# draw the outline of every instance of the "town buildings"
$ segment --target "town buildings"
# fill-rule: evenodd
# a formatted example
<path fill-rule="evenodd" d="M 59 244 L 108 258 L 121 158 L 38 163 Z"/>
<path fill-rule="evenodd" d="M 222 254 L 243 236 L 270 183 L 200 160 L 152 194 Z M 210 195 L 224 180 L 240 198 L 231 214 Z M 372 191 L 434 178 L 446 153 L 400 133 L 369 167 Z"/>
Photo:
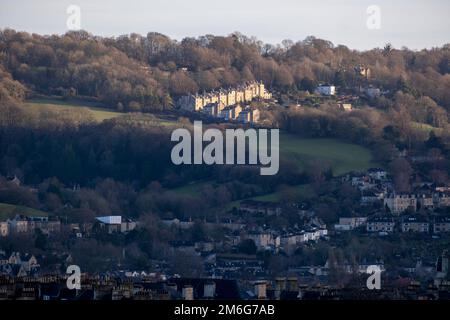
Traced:
<path fill-rule="evenodd" d="M 433 200 L 435 204 L 436 207 L 441 208 L 446 207 L 450 207 L 450 193 L 448 192 L 439 192 L 433 194 Z"/>
<path fill-rule="evenodd" d="M 392 217 L 384 216 L 381 216 L 377 217 L 373 217 L 367 220 L 367 223 L 366 228 L 367 232 L 375 232 L 390 233 L 394 232 L 394 228 L 396 224 L 394 218 Z"/>
<path fill-rule="evenodd" d="M 349 231 L 364 225 L 367 223 L 367 217 L 343 217 L 339 218 L 339 223 L 334 226 L 335 230 L 338 231 Z"/>
<path fill-rule="evenodd" d="M 259 82 L 251 82 L 239 86 L 235 88 L 223 89 L 202 94 L 189 95 L 183 96 L 178 100 L 177 105 L 180 109 L 191 111 L 202 111 L 205 107 L 213 105 L 217 108 L 215 114 L 216 116 L 218 114 L 227 107 L 248 103 L 256 99 L 264 100 L 268 100 L 272 97 L 271 93 L 267 91 L 263 83 Z"/>
<path fill-rule="evenodd" d="M 135 222 L 129 219 L 123 219 L 122 216 L 103 216 L 99 217 L 96 217 L 96 219 L 100 224 L 101 228 L 106 230 L 109 234 L 117 232 L 118 233 L 125 233 L 133 230 L 137 227 L 136 222 Z"/>
<path fill-rule="evenodd" d="M 14 277 L 21 277 L 28 276 L 36 274 L 39 270 L 40 266 L 35 256 L 31 254 L 26 253 L 22 254 L 18 252 L 13 252 L 9 255 L 6 254 L 5 251 L 0 251 L 0 274 L 13 276 Z"/>
<path fill-rule="evenodd" d="M 445 233 L 450 232 L 450 217 L 448 216 L 444 217 L 435 217 L 434 219 L 433 228 L 433 232 L 437 234 L 438 233 Z"/>
<path fill-rule="evenodd" d="M 430 225 L 429 221 L 425 217 L 418 215 L 410 215 L 402 217 L 401 222 L 401 228 L 402 232 L 414 232 L 425 233 L 429 233 L 430 229 Z"/>
<path fill-rule="evenodd" d="M 280 204 L 272 202 L 264 201 L 248 200 L 244 200 L 239 203 L 241 204 L 240 205 L 239 210 L 245 213 L 249 213 L 254 214 L 254 213 L 268 215 L 277 215 L 281 214 L 282 209 Z"/>
<path fill-rule="evenodd" d="M 207 93 L 194 95 L 190 94 L 182 97 L 178 100 L 177 105 L 181 109 L 189 111 L 201 112 L 212 117 L 223 119 L 225 121 L 236 121 L 244 123 L 257 123 L 260 119 L 260 111 L 248 105 L 252 100 L 270 100 L 272 96 L 265 88 L 264 84 L 260 82 L 250 82 L 234 88 L 231 88 L 226 90 L 222 89 Z"/>
<path fill-rule="evenodd" d="M 413 194 L 393 193 L 388 195 L 388 196 L 384 198 L 384 204 L 392 213 L 397 214 L 398 214 L 407 210 L 408 209 L 413 210 L 411 211 L 416 211 L 417 205 L 417 199 L 415 195 Z"/>
<path fill-rule="evenodd" d="M 40 229 L 42 233 L 47 235 L 60 232 L 61 226 L 61 222 L 58 218 L 54 217 L 33 217 L 20 215 L 16 215 L 13 219 L 9 219 L 5 222 L 3 222 L 3 230 L 7 230 L 5 235 L 12 234 L 23 234 L 34 233 L 36 229 Z M 4 226 L 6 222 L 7 226 Z M 2 231 L 1 235 L 2 234 L 4 236 Z"/>

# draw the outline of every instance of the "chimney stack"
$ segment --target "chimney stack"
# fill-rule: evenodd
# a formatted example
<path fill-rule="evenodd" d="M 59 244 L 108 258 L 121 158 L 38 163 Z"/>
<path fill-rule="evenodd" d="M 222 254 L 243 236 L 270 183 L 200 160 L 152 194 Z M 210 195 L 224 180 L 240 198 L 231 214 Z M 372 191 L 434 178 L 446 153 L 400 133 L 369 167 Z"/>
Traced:
<path fill-rule="evenodd" d="M 215 298 L 216 290 L 216 286 L 215 282 L 206 282 L 204 285 L 204 298 L 207 299 L 213 299 Z"/>
<path fill-rule="evenodd" d="M 184 300 L 194 300 L 194 296 L 193 287 L 189 285 L 187 285 L 183 287 L 182 292 L 182 296 Z"/>
<path fill-rule="evenodd" d="M 267 298 L 267 283 L 264 281 L 257 281 L 254 286 L 255 290 L 255 294 L 256 298 L 261 300 Z"/>

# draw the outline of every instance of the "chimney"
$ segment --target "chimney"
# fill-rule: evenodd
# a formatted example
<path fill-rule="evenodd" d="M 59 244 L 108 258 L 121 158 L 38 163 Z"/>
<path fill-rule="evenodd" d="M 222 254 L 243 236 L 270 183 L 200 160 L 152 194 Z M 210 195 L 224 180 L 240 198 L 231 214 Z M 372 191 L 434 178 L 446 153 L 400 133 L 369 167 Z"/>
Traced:
<path fill-rule="evenodd" d="M 304 296 L 305 290 L 306 292 L 307 287 L 303 285 L 299 285 L 298 288 L 298 293 L 297 298 L 300 300 L 302 300 Z"/>
<path fill-rule="evenodd" d="M 204 285 L 204 298 L 207 299 L 212 299 L 215 297 L 216 291 L 216 286 L 215 282 L 206 282 Z"/>
<path fill-rule="evenodd" d="M 286 278 L 282 277 L 278 277 L 276 278 L 275 279 L 275 299 L 280 299 L 282 291 L 286 291 Z"/>
<path fill-rule="evenodd" d="M 289 277 L 287 280 L 287 291 L 293 292 L 298 290 L 298 281 L 296 277 Z"/>
<path fill-rule="evenodd" d="M 255 283 L 254 287 L 255 291 L 255 295 L 257 299 L 266 299 L 267 297 L 267 283 L 264 281 L 259 281 Z"/>
<path fill-rule="evenodd" d="M 175 296 L 177 293 L 177 284 L 173 283 L 167 283 L 166 285 L 166 289 L 169 293 L 171 296 Z"/>
<path fill-rule="evenodd" d="M 183 287 L 182 292 L 182 296 L 184 300 L 194 300 L 193 286 L 187 285 Z"/>

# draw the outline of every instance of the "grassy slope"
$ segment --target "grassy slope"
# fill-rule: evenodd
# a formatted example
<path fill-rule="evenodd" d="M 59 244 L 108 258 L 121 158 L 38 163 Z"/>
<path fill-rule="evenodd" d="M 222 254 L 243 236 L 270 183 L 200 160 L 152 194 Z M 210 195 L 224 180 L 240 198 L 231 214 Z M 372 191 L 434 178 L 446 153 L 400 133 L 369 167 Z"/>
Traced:
<path fill-rule="evenodd" d="M 28 216 L 48 216 L 45 212 L 27 207 L 13 205 L 4 203 L 0 203 L 0 221 L 6 220 L 7 218 L 11 218 L 15 216 L 16 214 L 20 214 Z"/>
<path fill-rule="evenodd" d="M 59 111 L 62 110 L 74 110 L 82 108 L 88 111 L 92 114 L 94 119 L 99 122 L 104 120 L 114 118 L 123 115 L 123 113 L 112 111 L 108 109 L 99 107 L 98 104 L 86 102 L 77 101 L 73 101 L 67 102 L 62 100 L 48 99 L 36 99 L 27 101 L 24 105 L 29 108 L 34 109 L 39 108 L 39 110 Z"/>
<path fill-rule="evenodd" d="M 66 101 L 59 99 L 54 99 L 50 98 L 48 99 L 35 99 L 29 100 L 24 103 L 24 107 L 29 109 L 31 112 L 36 111 L 41 111 L 45 110 L 52 111 L 78 111 L 82 110 L 91 114 L 94 120 L 98 122 L 126 115 L 126 113 L 119 112 L 103 107 L 99 104 L 94 102 L 81 101 L 77 100 Z M 165 126 L 173 126 L 179 123 L 175 120 L 160 116 L 155 116 L 158 125 Z"/>
<path fill-rule="evenodd" d="M 319 159 L 330 163 L 332 167 L 334 175 L 340 175 L 350 171 L 363 171 L 378 165 L 372 161 L 370 150 L 352 143 L 345 142 L 335 139 L 306 139 L 300 138 L 287 134 L 282 134 L 280 144 L 281 157 L 288 157 L 296 161 L 298 165 L 302 168 L 309 163 Z"/>
<path fill-rule="evenodd" d="M 295 160 L 299 167 L 302 168 L 309 163 L 318 160 L 323 160 L 330 163 L 333 169 L 333 174 L 338 175 L 351 171 L 362 171 L 372 167 L 376 167 L 380 165 L 373 162 L 370 150 L 360 146 L 335 139 L 305 139 L 287 134 L 282 134 L 280 143 L 281 157 L 288 157 Z M 197 196 L 201 194 L 201 189 L 206 185 L 214 182 L 208 181 L 197 181 L 185 186 L 172 190 L 183 194 Z M 309 185 L 298 185 L 290 188 L 290 191 L 298 195 L 299 200 L 314 197 L 314 192 Z M 270 201 L 275 202 L 280 201 L 281 190 L 270 194 L 254 197 L 252 199 L 263 201 Z M 227 207 L 231 208 L 238 205 L 239 201 L 233 201 Z"/>

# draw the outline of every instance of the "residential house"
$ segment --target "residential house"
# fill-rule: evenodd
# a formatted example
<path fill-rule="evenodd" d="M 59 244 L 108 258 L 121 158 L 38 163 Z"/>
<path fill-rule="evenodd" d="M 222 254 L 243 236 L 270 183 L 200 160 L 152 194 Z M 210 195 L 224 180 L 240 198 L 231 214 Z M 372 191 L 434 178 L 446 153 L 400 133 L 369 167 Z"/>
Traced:
<path fill-rule="evenodd" d="M 386 170 L 378 168 L 371 168 L 367 170 L 367 174 L 372 178 L 376 180 L 382 181 L 387 179 L 387 175 L 388 175 Z"/>
<path fill-rule="evenodd" d="M 301 244 L 311 241 L 318 241 L 320 238 L 325 237 L 328 233 L 327 229 L 309 228 L 305 230 L 292 229 L 286 232 L 280 236 L 280 244 L 284 249 L 285 251 L 290 252 Z"/>
<path fill-rule="evenodd" d="M 419 206 L 420 204 L 420 208 L 427 209 L 433 209 L 434 207 L 434 201 L 433 197 L 431 193 L 420 193 L 416 195 L 418 203 Z"/>
<path fill-rule="evenodd" d="M 260 111 L 257 109 L 249 107 L 246 107 L 240 112 L 237 118 L 237 121 L 244 123 L 258 123 L 260 118 Z"/>
<path fill-rule="evenodd" d="M 9 235 L 9 226 L 7 222 L 0 222 L 0 237 L 5 237 Z"/>
<path fill-rule="evenodd" d="M 434 218 L 433 227 L 433 232 L 436 233 L 445 233 L 450 232 L 450 217 L 448 216 L 444 217 L 436 217 Z"/>
<path fill-rule="evenodd" d="M 409 209 L 413 211 L 416 211 L 417 205 L 417 199 L 415 195 L 413 194 L 405 194 L 393 193 L 388 195 L 388 196 L 384 198 L 384 205 L 387 206 L 392 213 L 397 214 L 401 213 Z"/>
<path fill-rule="evenodd" d="M 368 218 L 367 222 L 366 227 L 367 232 L 379 232 L 390 233 L 394 232 L 395 222 L 393 217 L 385 216 L 380 216 L 376 217 Z"/>
<path fill-rule="evenodd" d="M 61 224 L 60 220 L 56 217 L 31 217 L 20 215 L 16 215 L 14 218 L 7 221 L 11 233 L 19 234 L 28 233 L 34 233 L 36 229 L 39 229 L 45 234 L 59 233 L 61 229 Z"/>
<path fill-rule="evenodd" d="M 433 195 L 434 201 L 435 206 L 440 208 L 445 207 L 450 207 L 450 193 L 446 192 L 438 192 Z"/>
<path fill-rule="evenodd" d="M 249 213 L 254 213 L 270 215 L 280 215 L 282 210 L 280 204 L 266 201 L 244 200 L 240 202 L 240 206 L 239 210 L 242 212 Z"/>
<path fill-rule="evenodd" d="M 191 111 L 200 111 L 210 104 L 215 104 L 217 107 L 216 116 L 225 108 L 229 106 L 233 106 L 240 103 L 250 102 L 255 99 L 270 100 L 272 97 L 271 93 L 267 91 L 263 83 L 257 82 L 250 82 L 234 88 L 231 88 L 227 90 L 221 89 L 217 91 L 209 92 L 199 95 L 200 94 L 192 95 L 187 95 L 180 98 L 177 102 L 177 106 L 183 109 Z"/>
<path fill-rule="evenodd" d="M 25 216 L 20 215 L 16 215 L 13 219 L 9 219 L 7 220 L 9 227 L 11 233 L 20 234 L 31 232 L 29 229 L 28 221 Z"/>
<path fill-rule="evenodd" d="M 430 227 L 430 225 L 428 221 L 425 217 L 418 215 L 409 215 L 401 218 L 401 228 L 402 232 L 414 232 L 425 233 L 429 233 Z"/>
<path fill-rule="evenodd" d="M 186 220 L 180 220 L 176 218 L 172 219 L 162 220 L 162 223 L 167 226 L 169 227 L 173 226 L 177 227 L 181 229 L 187 229 L 191 228 L 194 224 L 194 221 L 190 220 L 192 219 Z"/>
<path fill-rule="evenodd" d="M 134 221 L 128 218 L 124 218 L 126 219 L 122 219 L 121 225 L 120 232 L 123 233 L 129 232 L 133 230 L 137 227 L 137 223 Z"/>
<path fill-rule="evenodd" d="M 28 254 L 29 253 L 23 254 L 18 253 L 20 252 L 12 252 L 8 259 L 5 259 L 4 252 L 0 257 L 0 273 L 3 274 L 10 275 L 16 277 L 21 277 L 31 275 L 36 273 L 39 269 L 39 265 L 37 260 L 34 255 Z"/>
<path fill-rule="evenodd" d="M 374 188 L 370 188 L 372 189 L 363 190 L 361 195 L 361 199 L 360 201 L 361 205 L 371 205 L 375 203 L 380 202 L 384 199 L 384 191 Z"/>
<path fill-rule="evenodd" d="M 28 222 L 29 220 L 29 229 L 33 230 L 40 229 L 43 233 L 48 235 L 50 234 L 59 233 L 61 230 L 61 221 L 56 217 L 29 217 Z"/>
<path fill-rule="evenodd" d="M 269 247 L 271 247 L 276 248 L 280 246 L 280 237 L 277 235 L 272 234 L 274 233 L 267 231 L 257 232 L 253 231 L 255 232 L 250 232 L 247 236 L 248 239 L 252 239 L 255 243 L 258 249 L 265 249 Z"/>
<path fill-rule="evenodd" d="M 340 103 L 337 105 L 339 110 L 350 112 L 348 111 L 352 111 L 352 104 L 348 103 Z"/>
<path fill-rule="evenodd" d="M 361 226 L 365 225 L 367 222 L 367 217 L 342 217 L 340 218 L 339 219 L 339 223 L 334 226 L 335 230 L 338 231 L 349 231 Z"/>
<path fill-rule="evenodd" d="M 315 89 L 315 93 L 326 96 L 336 95 L 336 87 L 333 85 L 324 84 L 319 86 Z"/>
<path fill-rule="evenodd" d="M 357 65 L 359 66 L 354 67 L 354 70 L 356 74 L 363 77 L 367 79 L 369 79 L 371 75 L 371 69 L 367 67 L 362 65 Z"/>
<path fill-rule="evenodd" d="M 381 90 L 378 88 L 370 87 L 365 89 L 365 94 L 370 98 L 375 98 L 380 96 L 381 94 Z"/>
<path fill-rule="evenodd" d="M 209 103 L 202 108 L 201 112 L 202 112 L 210 116 L 214 117 L 218 117 L 220 112 L 218 103 Z"/>
<path fill-rule="evenodd" d="M 133 221 L 129 219 L 122 219 L 122 216 L 103 216 L 99 217 L 96 217 L 96 220 L 100 223 L 100 227 L 104 229 L 106 229 L 109 234 L 117 232 L 120 233 L 125 233 L 134 230 L 136 227 L 136 222 Z"/>
<path fill-rule="evenodd" d="M 357 188 L 361 191 L 368 190 L 374 188 L 376 185 L 372 180 L 370 176 L 368 175 L 356 175 L 351 177 L 351 185 Z"/>
<path fill-rule="evenodd" d="M 224 119 L 225 121 L 229 121 L 236 120 L 243 109 L 242 108 L 240 105 L 235 105 L 237 106 L 229 106 L 224 108 L 220 113 L 220 117 Z"/>

